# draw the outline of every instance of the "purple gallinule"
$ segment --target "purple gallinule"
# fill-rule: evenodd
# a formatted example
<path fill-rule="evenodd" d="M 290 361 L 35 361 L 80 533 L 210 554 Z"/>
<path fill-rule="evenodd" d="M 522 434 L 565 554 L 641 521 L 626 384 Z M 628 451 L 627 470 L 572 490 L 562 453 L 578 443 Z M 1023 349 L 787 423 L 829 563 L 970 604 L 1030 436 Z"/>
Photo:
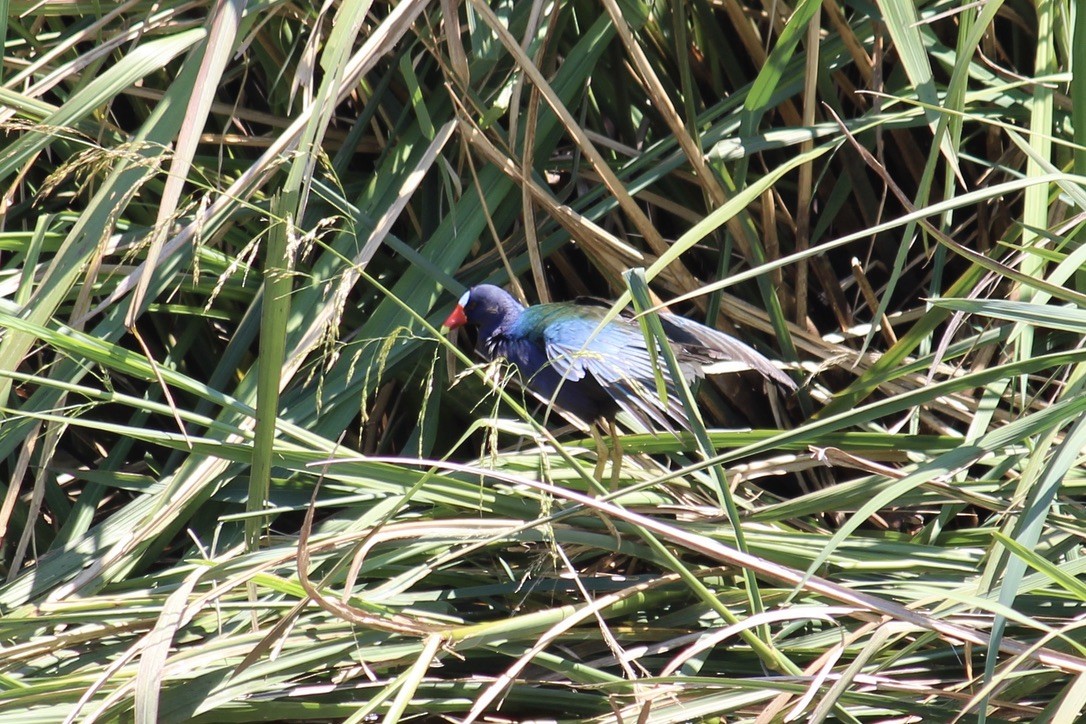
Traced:
<path fill-rule="evenodd" d="M 478 348 L 488 360 L 503 358 L 514 364 L 529 388 L 544 399 L 588 423 L 598 418 L 611 420 L 619 410 L 625 411 L 649 430 L 690 428 L 675 384 L 662 360 L 657 366 L 666 386 L 666 404 L 657 393 L 652 358 L 637 319 L 623 314 L 596 331 L 609 308 L 589 300 L 524 306 L 497 285 L 481 284 L 466 291 L 443 324 L 451 330 L 468 324 L 479 328 Z M 751 370 L 791 391 L 797 385 L 768 359 L 749 346 L 721 332 L 674 314 L 660 313 L 659 318 L 687 383 L 708 373 Z"/>

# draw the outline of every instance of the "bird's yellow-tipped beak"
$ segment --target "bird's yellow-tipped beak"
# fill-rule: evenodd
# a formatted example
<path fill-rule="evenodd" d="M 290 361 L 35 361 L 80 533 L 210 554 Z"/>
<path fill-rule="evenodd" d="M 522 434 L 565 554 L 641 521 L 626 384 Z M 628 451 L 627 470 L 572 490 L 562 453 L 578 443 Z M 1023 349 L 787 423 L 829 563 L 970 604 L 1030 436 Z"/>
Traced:
<path fill-rule="evenodd" d="M 443 328 L 452 329 L 456 329 L 465 325 L 468 321 L 465 311 L 462 305 L 458 304 L 445 320 L 442 326 Z"/>

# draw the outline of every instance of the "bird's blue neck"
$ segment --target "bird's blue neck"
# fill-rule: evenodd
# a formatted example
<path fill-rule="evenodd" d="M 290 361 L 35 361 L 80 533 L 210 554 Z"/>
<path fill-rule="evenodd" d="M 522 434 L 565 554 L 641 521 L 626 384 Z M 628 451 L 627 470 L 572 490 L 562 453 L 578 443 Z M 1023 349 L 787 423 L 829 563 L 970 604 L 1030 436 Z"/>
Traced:
<path fill-rule="evenodd" d="M 506 335 L 510 334 L 525 308 L 511 296 L 507 296 L 491 300 L 487 308 L 477 315 L 479 319 L 479 329 L 481 337 L 489 338 L 495 335 Z"/>

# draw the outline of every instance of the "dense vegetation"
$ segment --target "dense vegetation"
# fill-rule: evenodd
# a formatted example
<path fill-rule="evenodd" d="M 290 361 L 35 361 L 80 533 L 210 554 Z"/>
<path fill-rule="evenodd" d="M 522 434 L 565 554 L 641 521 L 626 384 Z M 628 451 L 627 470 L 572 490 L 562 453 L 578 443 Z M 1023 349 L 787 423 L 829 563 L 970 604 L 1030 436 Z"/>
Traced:
<path fill-rule="evenodd" d="M 1084 446 L 1086 123 L 1086 16 L 1070 2 L 740 2 L 736 0 L 419 3 L 69 2 L 8 0 L 0 81 L 0 567 L 0 720 L 13 721 L 485 720 L 644 721 L 924 720 L 1073 721 L 1086 705 Z M 734 375 L 703 384 L 689 434 L 622 434 L 607 445 L 551 416 L 436 327 L 468 284 L 501 283 L 531 302 L 591 295 L 646 305 L 650 291 L 674 310 L 732 332 L 793 367 L 802 392 L 781 396 Z"/>

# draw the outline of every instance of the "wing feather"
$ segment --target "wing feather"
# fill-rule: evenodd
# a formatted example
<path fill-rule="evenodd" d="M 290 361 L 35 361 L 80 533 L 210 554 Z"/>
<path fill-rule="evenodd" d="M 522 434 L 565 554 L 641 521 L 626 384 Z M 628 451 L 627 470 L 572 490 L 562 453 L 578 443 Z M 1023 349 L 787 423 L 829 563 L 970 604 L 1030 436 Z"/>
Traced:
<path fill-rule="evenodd" d="M 689 430 L 689 423 L 674 380 L 665 364 L 654 363 L 638 322 L 622 316 L 599 329 L 606 310 L 602 307 L 569 303 L 530 308 L 532 325 L 536 335 L 533 342 L 543 352 L 541 362 L 569 382 L 577 382 L 589 375 L 619 407 L 649 430 L 661 428 L 673 430 L 678 426 Z M 664 313 L 659 316 L 684 377 L 689 383 L 705 375 L 707 365 L 714 371 L 752 370 L 789 389 L 795 389 L 795 383 L 755 349 L 723 333 L 682 317 Z M 656 369 L 664 381 L 666 399 L 662 401 L 657 393 Z"/>
<path fill-rule="evenodd" d="M 669 339 L 688 348 L 697 348 L 704 358 L 702 365 L 719 365 L 723 363 L 732 363 L 718 368 L 720 372 L 726 371 L 731 372 L 743 369 L 755 371 L 792 391 L 797 388 L 795 382 L 758 351 L 746 344 L 724 333 L 680 316 L 669 314 L 659 314 Z"/>
<path fill-rule="evenodd" d="M 682 428 L 687 426 L 674 381 L 666 367 L 659 367 L 666 389 L 667 404 L 663 403 L 657 395 L 653 361 L 639 327 L 624 320 L 609 325 L 592 336 L 598 326 L 598 319 L 580 318 L 551 323 L 544 334 L 548 361 L 561 375 L 571 380 L 580 379 L 589 373 L 620 408 L 648 429 L 674 429 L 676 421 Z"/>

